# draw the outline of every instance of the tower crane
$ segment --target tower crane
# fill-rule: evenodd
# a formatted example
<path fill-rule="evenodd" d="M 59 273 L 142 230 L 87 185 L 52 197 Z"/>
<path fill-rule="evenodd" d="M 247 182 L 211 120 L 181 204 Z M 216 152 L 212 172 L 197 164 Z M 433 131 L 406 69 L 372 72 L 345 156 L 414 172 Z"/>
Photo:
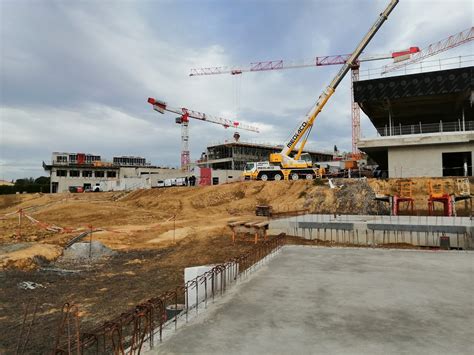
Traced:
<path fill-rule="evenodd" d="M 185 108 L 177 108 L 169 106 L 166 102 L 152 98 L 148 98 L 147 102 L 151 104 L 154 110 L 162 114 L 166 111 L 178 114 L 179 116 L 175 119 L 176 123 L 181 125 L 181 169 L 188 171 L 190 162 L 189 143 L 189 118 L 193 118 L 199 120 L 221 125 L 225 128 L 233 127 L 235 129 L 245 130 L 258 133 L 259 131 L 258 127 L 235 121 L 228 119 L 210 115 Z"/>
<path fill-rule="evenodd" d="M 319 66 L 345 64 L 352 54 L 343 54 L 341 55 L 318 56 L 310 60 L 294 61 L 277 60 L 253 62 L 248 66 L 219 66 L 196 68 L 191 69 L 189 76 L 201 76 L 221 74 L 227 74 L 236 75 L 248 72 L 254 72 L 289 69 L 303 68 Z M 386 54 L 370 55 L 362 55 L 354 62 L 356 64 L 361 62 L 388 59 L 394 59 L 394 61 L 398 61 L 420 51 L 418 47 L 411 47 L 407 49 L 399 51 L 394 51 Z"/>
<path fill-rule="evenodd" d="M 450 36 L 442 40 L 435 42 L 420 50 L 420 47 L 411 47 L 405 50 L 395 51 L 387 54 L 375 55 L 368 55 L 362 54 L 351 67 L 351 88 L 352 92 L 351 96 L 352 128 L 352 150 L 353 154 L 358 154 L 357 143 L 360 138 L 360 109 L 353 99 L 353 82 L 359 80 L 359 66 L 361 62 L 388 59 L 393 59 L 393 63 L 385 66 L 380 74 L 385 74 L 392 71 L 398 70 L 411 64 L 422 61 L 429 57 L 459 46 L 474 40 L 474 26 Z M 350 54 L 343 55 L 319 56 L 309 60 L 295 61 L 290 61 L 278 60 L 254 62 L 247 66 L 242 67 L 236 66 L 216 66 L 191 69 L 189 76 L 197 76 L 221 74 L 229 74 L 236 75 L 248 72 L 254 72 L 289 69 L 313 67 L 343 64 L 350 58 Z"/>
<path fill-rule="evenodd" d="M 384 11 L 380 15 L 374 24 L 360 42 L 328 86 L 322 93 L 303 121 L 294 132 L 279 153 L 272 153 L 267 162 L 247 163 L 244 173 L 245 179 L 277 180 L 286 179 L 298 180 L 301 176 L 309 180 L 322 175 L 325 170 L 317 166 L 314 167 L 309 154 L 302 154 L 305 145 L 315 120 L 326 104 L 340 83 L 352 66 L 356 65 L 359 57 L 362 52 L 386 20 L 400 0 L 391 0 Z M 298 152 L 293 156 L 289 156 L 295 148 Z"/>
<path fill-rule="evenodd" d="M 408 60 L 402 63 L 396 63 L 384 66 L 382 73 L 383 74 L 400 69 L 414 63 L 419 62 L 427 58 L 474 40 L 474 27 L 471 27 L 437 42 L 431 44 L 414 55 Z"/>
<path fill-rule="evenodd" d="M 291 69 L 345 64 L 351 58 L 351 54 L 340 55 L 319 56 L 310 60 L 300 61 L 290 61 L 278 60 L 254 62 L 245 67 L 232 66 L 234 67 L 220 66 L 197 68 L 191 69 L 189 76 L 200 76 L 222 74 L 226 74 L 237 75 L 248 72 L 257 72 L 275 70 Z M 419 47 L 409 47 L 409 49 L 390 52 L 390 53 L 374 55 L 362 55 L 351 64 L 351 101 L 352 123 L 352 154 L 358 154 L 357 143 L 360 138 L 360 109 L 353 99 L 353 82 L 359 80 L 359 68 L 361 62 L 391 59 L 396 63 L 407 60 L 420 51 Z"/>

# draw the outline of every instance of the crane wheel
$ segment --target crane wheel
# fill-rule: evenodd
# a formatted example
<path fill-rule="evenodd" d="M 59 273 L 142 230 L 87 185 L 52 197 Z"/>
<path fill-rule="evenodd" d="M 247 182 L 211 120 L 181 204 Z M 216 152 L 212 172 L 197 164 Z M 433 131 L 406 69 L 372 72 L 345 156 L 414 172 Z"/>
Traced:
<path fill-rule="evenodd" d="M 291 180 L 298 180 L 299 177 L 297 173 L 293 173 L 292 175 L 291 173 Z"/>
<path fill-rule="evenodd" d="M 282 179 L 282 175 L 281 174 L 277 174 L 274 176 L 274 180 L 276 181 L 280 181 Z"/>
<path fill-rule="evenodd" d="M 261 180 L 263 181 L 267 181 L 268 179 L 268 175 L 264 174 L 263 173 L 260 177 Z"/>
<path fill-rule="evenodd" d="M 305 180 L 313 180 L 313 175 L 311 174 L 306 174 L 305 178 L 307 179 Z"/>

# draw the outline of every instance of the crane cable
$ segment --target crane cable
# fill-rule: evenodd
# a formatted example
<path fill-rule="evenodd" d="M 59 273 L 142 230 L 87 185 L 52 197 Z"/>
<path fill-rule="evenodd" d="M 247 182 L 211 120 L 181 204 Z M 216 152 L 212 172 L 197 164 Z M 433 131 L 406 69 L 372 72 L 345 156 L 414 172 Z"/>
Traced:
<path fill-rule="evenodd" d="M 234 75 L 233 86 L 233 104 L 235 119 L 239 119 L 240 115 L 241 105 L 241 98 L 242 82 L 242 78 L 241 80 L 242 75 Z"/>

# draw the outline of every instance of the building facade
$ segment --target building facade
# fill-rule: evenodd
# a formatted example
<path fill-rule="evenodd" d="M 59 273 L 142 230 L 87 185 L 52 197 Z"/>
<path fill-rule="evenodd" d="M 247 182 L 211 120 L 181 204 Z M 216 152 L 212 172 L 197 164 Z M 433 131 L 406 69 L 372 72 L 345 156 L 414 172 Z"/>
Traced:
<path fill-rule="evenodd" d="M 412 177 L 473 176 L 474 146 L 474 112 L 473 67 L 455 69 L 354 82 L 354 99 L 370 119 L 377 132 L 377 138 L 362 138 L 358 143 L 358 148 L 377 162 L 382 172 L 382 176 L 395 178 Z"/>
<path fill-rule="evenodd" d="M 52 193 L 72 191 L 86 191 L 98 189 L 101 191 L 113 191 L 146 188 L 150 188 L 156 186 L 158 181 L 170 178 L 184 177 L 186 174 L 177 169 L 173 169 L 154 166 L 146 162 L 146 158 L 129 156 L 113 157 L 111 162 L 102 160 L 101 156 L 97 155 L 82 153 L 70 153 L 54 152 L 50 163 L 43 162 L 43 168 L 49 172 L 51 180 L 50 191 Z"/>

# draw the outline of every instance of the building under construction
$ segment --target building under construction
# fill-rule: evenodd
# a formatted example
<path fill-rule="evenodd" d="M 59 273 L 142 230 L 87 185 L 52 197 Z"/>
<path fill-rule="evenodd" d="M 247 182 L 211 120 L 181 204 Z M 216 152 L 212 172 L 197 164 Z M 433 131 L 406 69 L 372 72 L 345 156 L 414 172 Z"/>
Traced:
<path fill-rule="evenodd" d="M 271 153 L 281 152 L 282 146 L 276 146 L 261 144 L 242 142 L 226 142 L 226 143 L 209 146 L 208 145 L 206 153 L 202 153 L 201 159 L 197 161 L 198 166 L 211 168 L 217 170 L 244 170 L 246 163 L 250 162 L 267 161 Z M 310 154 L 313 162 L 326 162 L 332 160 L 332 153 L 327 152 L 305 151 Z"/>
<path fill-rule="evenodd" d="M 474 96 L 473 79 L 474 67 L 469 67 L 361 81 L 354 83 L 354 98 L 369 118 L 376 129 L 378 137 L 361 139 L 358 144 L 359 149 L 366 153 L 379 164 L 384 177 L 398 178 L 407 177 L 473 176 L 472 164 L 474 160 Z"/>

